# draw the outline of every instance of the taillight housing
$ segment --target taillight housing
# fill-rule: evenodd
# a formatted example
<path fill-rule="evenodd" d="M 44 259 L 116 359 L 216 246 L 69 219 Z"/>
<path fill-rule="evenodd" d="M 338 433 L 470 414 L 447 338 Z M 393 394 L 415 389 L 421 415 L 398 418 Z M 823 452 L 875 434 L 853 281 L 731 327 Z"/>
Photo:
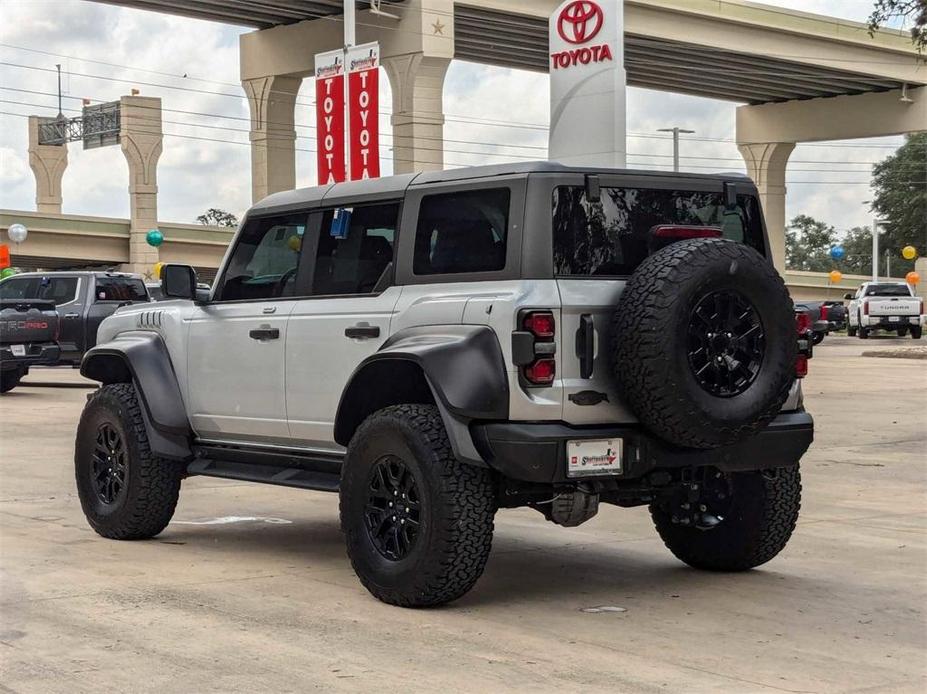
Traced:
<path fill-rule="evenodd" d="M 798 354 L 796 358 L 795 367 L 795 376 L 798 378 L 804 378 L 808 373 L 808 363 L 809 357 L 804 354 Z"/>
<path fill-rule="evenodd" d="M 795 371 L 795 377 L 799 379 L 804 378 L 808 373 L 808 361 L 813 357 L 813 334 L 811 318 L 806 311 L 796 311 L 795 316 L 798 345 L 798 352 L 796 356 L 794 371 Z"/>
<path fill-rule="evenodd" d="M 552 310 L 531 310 L 521 313 L 518 323 L 519 329 L 513 332 L 512 343 L 513 362 L 521 368 L 521 385 L 529 387 L 548 387 L 554 382 L 556 374 L 556 319 Z"/>
<path fill-rule="evenodd" d="M 804 312 L 796 313 L 796 329 L 800 337 L 806 333 L 812 331 L 812 322 L 810 316 Z"/>
<path fill-rule="evenodd" d="M 826 304 L 822 304 L 820 311 L 820 320 L 828 320 L 829 308 Z"/>
<path fill-rule="evenodd" d="M 868 315 L 869 311 L 869 300 L 864 300 L 863 305 L 863 310 L 862 308 L 863 313 Z"/>

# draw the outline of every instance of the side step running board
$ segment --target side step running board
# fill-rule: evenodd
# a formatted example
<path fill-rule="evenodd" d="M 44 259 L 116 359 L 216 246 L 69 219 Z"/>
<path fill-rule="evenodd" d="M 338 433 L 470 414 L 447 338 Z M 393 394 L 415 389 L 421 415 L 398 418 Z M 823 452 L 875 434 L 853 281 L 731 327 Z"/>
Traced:
<path fill-rule="evenodd" d="M 340 484 L 340 472 L 316 471 L 293 467 L 207 459 L 196 459 L 187 466 L 188 475 L 196 475 L 263 483 L 321 491 L 338 492 Z"/>

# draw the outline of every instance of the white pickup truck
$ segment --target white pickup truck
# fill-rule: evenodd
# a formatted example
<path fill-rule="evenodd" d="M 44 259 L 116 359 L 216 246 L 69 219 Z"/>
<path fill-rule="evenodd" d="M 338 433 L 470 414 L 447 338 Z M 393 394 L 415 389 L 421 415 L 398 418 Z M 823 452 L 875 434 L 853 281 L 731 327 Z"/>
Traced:
<path fill-rule="evenodd" d="M 858 334 L 861 339 L 867 339 L 872 330 L 896 331 L 899 337 L 904 337 L 910 332 L 913 339 L 920 339 L 922 334 L 924 307 L 924 300 L 914 295 L 913 287 L 903 282 L 870 282 L 862 284 L 856 292 L 844 295 L 850 302 L 847 310 L 848 334 L 852 337 Z"/>

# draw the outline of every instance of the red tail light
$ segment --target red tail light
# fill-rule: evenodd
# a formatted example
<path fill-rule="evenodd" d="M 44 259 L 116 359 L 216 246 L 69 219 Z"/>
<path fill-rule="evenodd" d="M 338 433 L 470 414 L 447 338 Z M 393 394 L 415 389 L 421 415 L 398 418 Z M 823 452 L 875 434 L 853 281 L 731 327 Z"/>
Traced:
<path fill-rule="evenodd" d="M 534 311 L 525 315 L 523 319 L 523 328 L 531 333 L 537 338 L 552 338 L 555 334 L 555 320 L 552 312 L 544 311 Z"/>
<path fill-rule="evenodd" d="M 827 320 L 828 316 L 829 308 L 826 304 L 822 304 L 820 311 L 820 319 L 823 320 Z"/>
<path fill-rule="evenodd" d="M 869 311 L 869 302 L 870 301 L 866 300 L 863 303 L 863 313 L 868 315 Z"/>
<path fill-rule="evenodd" d="M 718 238 L 722 237 L 723 233 L 721 229 L 716 227 L 702 226 L 666 225 L 659 225 L 652 228 L 651 234 L 658 238 L 679 240 L 699 238 Z"/>
<path fill-rule="evenodd" d="M 800 354 L 796 356 L 795 369 L 795 374 L 797 378 L 804 378 L 808 373 L 808 356 L 804 354 Z"/>
<path fill-rule="evenodd" d="M 812 322 L 810 316 L 806 313 L 800 312 L 796 314 L 796 324 L 797 332 L 800 336 L 812 330 Z"/>
<path fill-rule="evenodd" d="M 541 358 L 524 368 L 524 375 L 526 380 L 535 385 L 549 385 L 553 383 L 555 377 L 556 369 L 555 359 L 551 358 Z"/>

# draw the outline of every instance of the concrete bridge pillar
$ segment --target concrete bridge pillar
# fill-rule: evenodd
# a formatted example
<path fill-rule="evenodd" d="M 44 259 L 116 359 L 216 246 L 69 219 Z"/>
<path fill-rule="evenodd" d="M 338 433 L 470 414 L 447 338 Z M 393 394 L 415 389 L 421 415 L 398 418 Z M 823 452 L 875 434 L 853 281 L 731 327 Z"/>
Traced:
<path fill-rule="evenodd" d="M 54 121 L 56 119 L 30 116 L 28 120 L 29 144 L 28 149 L 30 166 L 34 174 L 36 185 L 36 210 L 41 213 L 62 214 L 62 196 L 61 183 L 68 161 L 68 153 L 67 144 L 55 145 L 47 145 L 39 144 L 39 127 L 41 123 Z"/>
<path fill-rule="evenodd" d="M 163 140 L 161 110 L 161 100 L 157 97 L 125 96 L 120 99 L 120 144 L 127 161 L 129 173 L 130 217 L 129 262 L 123 266 L 123 270 L 150 275 L 154 264 L 159 261 L 159 250 L 147 244 L 146 237 L 148 231 L 158 226 L 157 205 L 157 163 L 162 152 Z"/>
<path fill-rule="evenodd" d="M 427 56 L 420 52 L 387 58 L 382 61 L 391 85 L 393 100 L 393 112 L 391 122 L 393 129 L 394 173 L 443 170 L 443 128 L 445 120 L 443 109 L 443 91 L 445 75 L 450 63 L 450 58 Z"/>
<path fill-rule="evenodd" d="M 738 147 L 746 163 L 748 176 L 756 183 L 766 222 L 773 262 L 779 273 L 784 275 L 786 269 L 785 264 L 786 192 L 785 176 L 788 159 L 796 145 L 789 142 L 740 144 Z"/>
<path fill-rule="evenodd" d="M 274 75 L 242 80 L 242 84 L 248 99 L 251 119 L 250 134 L 252 170 L 252 201 L 256 202 L 272 193 L 295 188 L 295 148 L 296 142 L 295 119 L 295 102 L 302 81 L 301 77 L 289 75 Z"/>

